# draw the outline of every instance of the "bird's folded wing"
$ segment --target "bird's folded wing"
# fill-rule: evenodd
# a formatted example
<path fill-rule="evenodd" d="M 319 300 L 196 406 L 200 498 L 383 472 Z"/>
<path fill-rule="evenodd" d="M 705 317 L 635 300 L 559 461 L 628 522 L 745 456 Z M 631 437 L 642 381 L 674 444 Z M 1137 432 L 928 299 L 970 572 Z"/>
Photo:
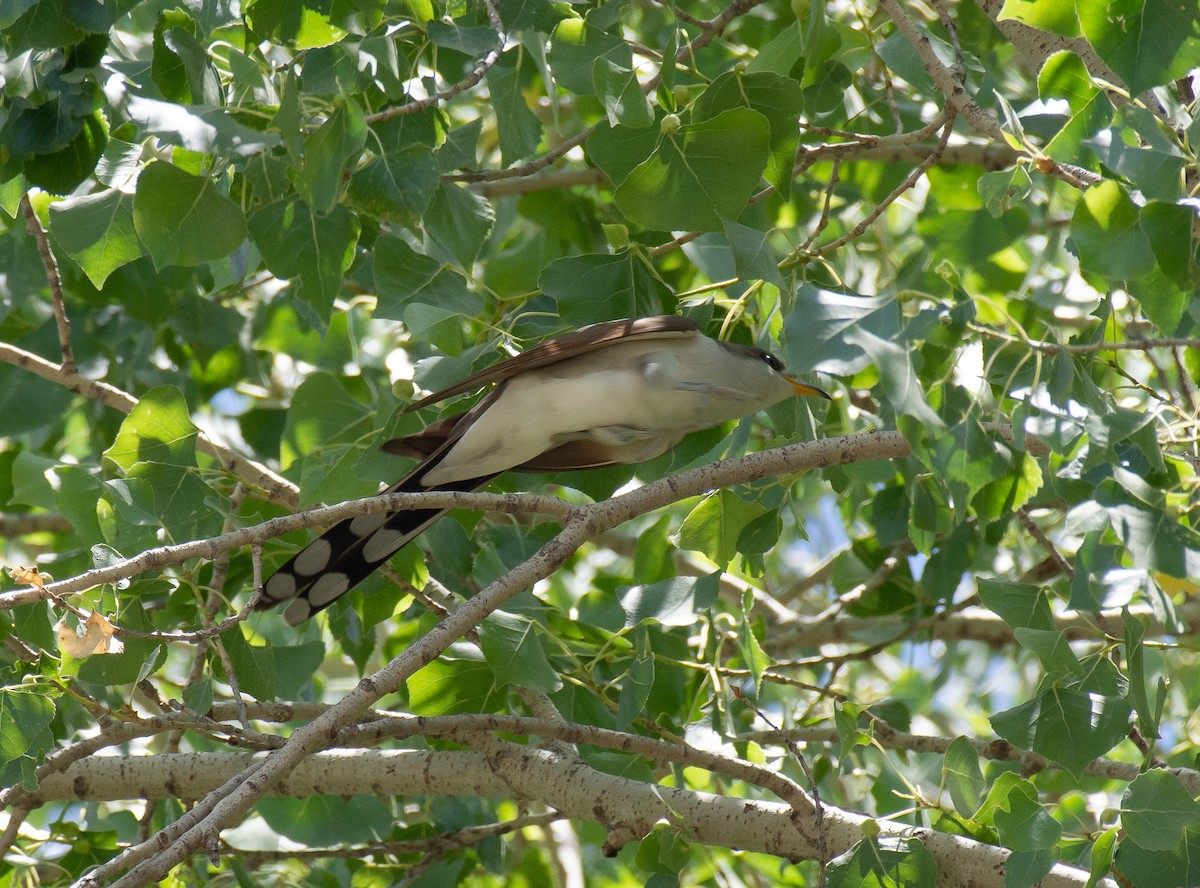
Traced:
<path fill-rule="evenodd" d="M 435 392 L 407 406 L 399 412 L 403 415 L 461 393 L 474 390 L 489 384 L 503 381 L 521 373 L 589 353 L 616 343 L 657 338 L 671 338 L 698 335 L 701 326 L 689 318 L 678 316 L 658 316 L 605 322 L 587 326 L 547 341 L 533 348 L 483 369 L 450 386 Z"/>
<path fill-rule="evenodd" d="M 511 468 L 515 471 L 532 472 L 565 472 L 627 464 L 637 461 L 645 447 L 644 442 L 636 441 L 623 446 L 618 446 L 594 440 L 575 440 L 553 447 L 535 458 Z M 417 459 L 427 459 L 447 443 L 459 422 L 467 414 L 457 414 L 433 424 L 420 432 L 388 440 L 379 446 L 385 452 Z M 679 441 L 672 439 L 670 446 Z"/>

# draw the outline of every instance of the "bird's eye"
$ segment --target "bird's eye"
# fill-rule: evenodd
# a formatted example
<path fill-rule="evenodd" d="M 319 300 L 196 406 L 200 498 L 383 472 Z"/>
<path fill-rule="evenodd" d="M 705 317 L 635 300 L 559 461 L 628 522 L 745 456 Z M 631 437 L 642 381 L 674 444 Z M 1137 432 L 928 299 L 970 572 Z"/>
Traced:
<path fill-rule="evenodd" d="M 781 360 L 770 352 L 763 352 L 762 357 L 764 361 L 769 367 L 777 372 L 782 372 L 785 368 L 785 366 Z"/>

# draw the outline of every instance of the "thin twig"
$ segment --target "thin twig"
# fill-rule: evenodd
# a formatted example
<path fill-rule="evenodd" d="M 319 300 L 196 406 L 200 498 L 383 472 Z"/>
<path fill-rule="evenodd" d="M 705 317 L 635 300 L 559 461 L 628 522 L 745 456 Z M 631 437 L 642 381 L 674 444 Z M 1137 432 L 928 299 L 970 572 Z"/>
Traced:
<path fill-rule="evenodd" d="M 945 147 L 952 131 L 955 117 L 954 113 L 948 109 L 944 109 L 939 116 L 943 126 L 941 139 L 928 156 L 895 188 L 882 200 L 852 229 L 840 238 L 816 248 L 802 253 L 794 252 L 792 256 L 780 263 L 780 268 L 787 268 L 804 261 L 821 256 L 838 249 L 861 236 L 882 214 L 890 204 L 912 188 L 916 183 L 937 161 Z"/>
<path fill-rule="evenodd" d="M 466 77 L 446 89 L 438 91 L 426 98 L 388 109 L 366 116 L 367 123 L 377 123 L 396 117 L 418 113 L 443 103 L 478 84 L 499 59 L 504 45 L 505 39 L 495 0 L 487 0 L 486 7 L 490 23 L 497 36 L 497 46 L 476 62 Z"/>
<path fill-rule="evenodd" d="M 1019 344 L 1033 350 L 1049 354 L 1091 354 L 1110 351 L 1143 351 L 1154 348 L 1173 348 L 1200 349 L 1200 339 L 1186 338 L 1158 338 L 1134 339 L 1119 341 L 1101 341 L 1077 344 L 1063 344 L 1030 339 L 1013 335 L 990 327 L 969 323 L 968 327 L 976 332 L 1014 344 Z"/>
<path fill-rule="evenodd" d="M 51 298 L 58 334 L 61 359 L 61 366 L 65 372 L 74 374 L 77 369 L 71 342 L 70 322 L 66 315 L 64 294 L 61 277 L 57 261 L 53 254 L 47 235 L 40 222 L 29 198 L 29 194 L 25 192 L 20 201 L 27 229 L 36 242 L 46 274 L 51 294 Z"/>

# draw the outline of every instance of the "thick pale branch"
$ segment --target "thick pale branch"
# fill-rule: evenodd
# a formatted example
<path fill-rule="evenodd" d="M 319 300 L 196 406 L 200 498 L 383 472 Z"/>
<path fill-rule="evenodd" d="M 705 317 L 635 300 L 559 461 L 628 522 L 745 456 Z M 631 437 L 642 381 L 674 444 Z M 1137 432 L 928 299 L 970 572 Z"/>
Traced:
<path fill-rule="evenodd" d="M 997 120 L 980 106 L 968 93 L 954 71 L 939 59 L 930 40 L 916 25 L 896 0 L 880 0 L 880 7 L 886 11 L 898 30 L 913 47 L 939 90 L 956 110 L 964 116 L 975 131 L 999 143 L 1005 143 L 1004 134 Z"/>
<path fill-rule="evenodd" d="M 802 835 L 815 829 L 815 822 L 797 823 L 794 808 L 781 803 L 735 798 L 644 783 L 596 771 L 577 761 L 563 759 L 548 751 L 498 741 L 491 753 L 400 750 L 365 753 L 323 753 L 313 756 L 288 776 L 269 780 L 260 769 L 256 779 L 262 794 L 312 795 L 357 793 L 507 797 L 545 801 L 567 817 L 604 824 L 616 845 L 648 834 L 664 818 L 695 842 L 771 854 L 794 861 L 814 859 L 815 849 Z M 145 798 L 194 798 L 243 774 L 253 757 L 237 754 L 94 758 L 78 763 L 48 786 L 84 800 L 105 798 L 103 788 L 111 782 L 137 786 Z M 939 885 L 1003 886 L 1007 850 L 935 831 L 876 821 L 883 837 L 920 839 L 938 860 Z M 842 854 L 862 838 L 863 816 L 825 804 L 823 827 L 830 855 Z M 1087 873 L 1059 865 L 1040 884 L 1048 888 L 1086 885 Z M 116 885 L 149 884 L 158 867 L 134 870 Z"/>

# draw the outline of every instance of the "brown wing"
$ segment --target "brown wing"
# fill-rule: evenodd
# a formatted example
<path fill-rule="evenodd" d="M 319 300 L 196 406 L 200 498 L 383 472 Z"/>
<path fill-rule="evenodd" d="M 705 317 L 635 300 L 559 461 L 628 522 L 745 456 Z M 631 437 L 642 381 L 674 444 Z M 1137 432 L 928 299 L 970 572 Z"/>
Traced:
<path fill-rule="evenodd" d="M 512 467 L 514 471 L 537 472 L 564 472 L 640 462 L 653 457 L 645 454 L 645 442 L 639 441 L 624 446 L 601 443 L 588 439 L 561 444 L 520 465 Z M 457 436 L 458 423 L 468 414 L 459 413 L 432 424 L 420 432 L 388 440 L 379 446 L 385 452 L 417 459 L 427 459 Z M 676 444 L 679 440 L 663 441 L 663 451 Z"/>
<path fill-rule="evenodd" d="M 431 424 L 419 432 L 387 440 L 380 445 L 381 450 L 392 454 L 419 459 L 423 459 L 432 455 L 449 439 L 461 419 L 466 416 L 465 412 L 450 416 Z"/>
<path fill-rule="evenodd" d="M 674 337 L 697 334 L 701 326 L 691 319 L 679 316 L 658 316 L 646 318 L 625 319 L 589 325 L 546 341 L 533 348 L 472 374 L 455 384 L 435 392 L 401 409 L 402 415 L 443 400 L 454 395 L 477 389 L 491 383 L 500 382 L 522 372 L 542 367 L 597 350 L 619 340 Z M 402 449 L 388 452 L 403 453 Z"/>

